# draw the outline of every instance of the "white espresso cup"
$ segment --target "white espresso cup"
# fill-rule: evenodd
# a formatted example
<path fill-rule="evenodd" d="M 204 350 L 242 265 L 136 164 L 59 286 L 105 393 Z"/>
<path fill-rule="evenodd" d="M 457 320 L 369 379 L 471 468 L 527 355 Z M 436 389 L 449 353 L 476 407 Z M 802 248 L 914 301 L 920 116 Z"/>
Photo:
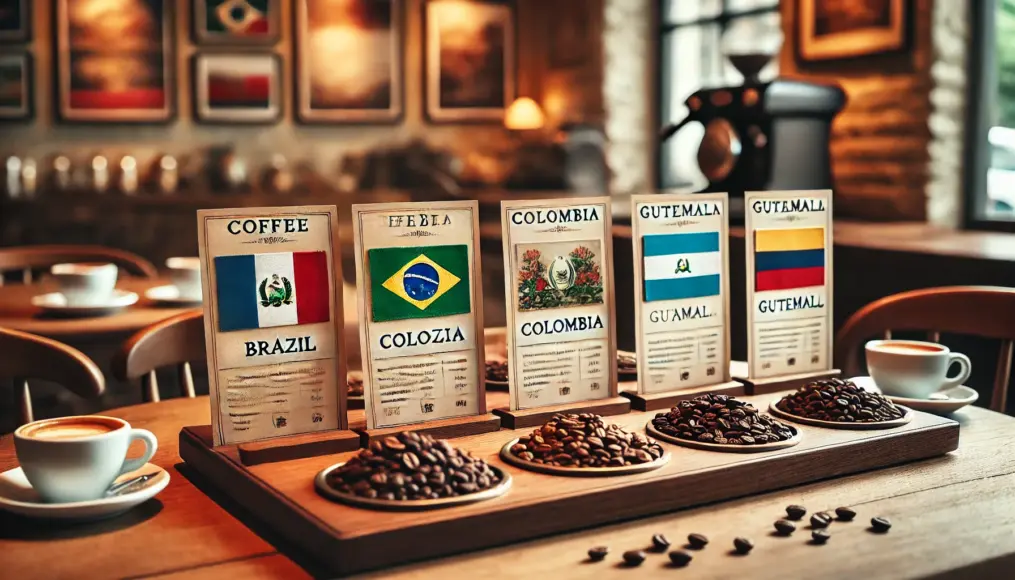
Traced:
<path fill-rule="evenodd" d="M 13 433 L 17 457 L 24 474 L 35 490 L 46 502 L 59 503 L 87 501 L 102 498 L 119 475 L 138 470 L 151 459 L 157 448 L 157 438 L 145 429 L 133 429 L 127 422 L 117 418 L 95 415 L 91 416 L 74 416 L 42 420 L 21 426 Z M 143 441 L 146 448 L 141 457 L 132 460 L 126 457 L 130 444 L 136 440 Z"/>
<path fill-rule="evenodd" d="M 115 288 L 118 274 L 118 269 L 115 264 L 107 263 L 63 263 L 54 265 L 51 269 L 52 276 L 57 282 L 60 292 L 64 297 L 68 306 L 93 306 L 105 304 L 109 301 Z"/>
<path fill-rule="evenodd" d="M 868 370 L 871 377 L 885 395 L 917 399 L 927 399 L 935 392 L 961 385 L 969 378 L 971 371 L 971 361 L 963 354 L 951 352 L 946 346 L 930 342 L 903 340 L 871 340 L 866 345 L 866 355 Z M 952 363 L 958 363 L 960 369 L 958 374 L 951 376 L 947 374 Z"/>
<path fill-rule="evenodd" d="M 167 260 L 166 265 L 169 270 L 170 278 L 173 284 L 177 289 L 181 299 L 202 300 L 201 270 L 200 261 L 198 257 L 172 257 Z"/>

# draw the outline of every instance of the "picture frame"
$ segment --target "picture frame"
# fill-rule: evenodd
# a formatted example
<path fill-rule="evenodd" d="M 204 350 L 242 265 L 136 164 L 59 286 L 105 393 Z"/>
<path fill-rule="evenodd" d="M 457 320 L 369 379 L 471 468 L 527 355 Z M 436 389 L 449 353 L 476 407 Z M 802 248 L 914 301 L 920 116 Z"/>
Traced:
<path fill-rule="evenodd" d="M 145 0 L 133 3 L 134 13 L 114 19 L 104 19 L 96 15 L 110 8 L 101 0 L 56 0 L 55 25 L 55 87 L 58 119 L 64 122 L 101 123 L 165 123 L 175 118 L 175 62 L 174 21 L 171 0 Z"/>
<path fill-rule="evenodd" d="M 908 45 L 911 11 L 908 0 L 878 0 L 868 3 L 841 3 L 833 5 L 815 0 L 798 0 L 798 58 L 803 61 L 824 61 L 871 55 L 904 50 Z"/>
<path fill-rule="evenodd" d="M 269 124 L 277 122 L 283 114 L 282 59 L 275 53 L 203 53 L 192 56 L 193 111 L 195 120 L 202 123 L 217 124 Z"/>
<path fill-rule="evenodd" d="M 32 2 L 28 0 L 0 0 L 0 44 L 19 43 L 29 42 L 32 38 Z"/>
<path fill-rule="evenodd" d="M 403 118 L 405 105 L 404 82 L 404 23 L 405 0 L 356 0 L 334 4 L 328 0 L 294 0 L 294 25 L 296 96 L 295 116 L 298 122 L 309 124 L 331 124 L 396 123 Z M 342 44 L 329 43 L 330 33 L 335 28 L 347 30 Z M 334 62 L 351 63 L 355 66 L 335 67 Z M 356 9 L 355 20 L 351 12 Z"/>
<path fill-rule="evenodd" d="M 277 43 L 281 35 L 281 22 L 282 0 L 192 0 L 192 35 L 196 45 L 252 45 L 269 46 Z"/>
<path fill-rule="evenodd" d="M 11 121 L 22 121 L 34 118 L 34 63 L 31 53 L 0 53 L 0 122 Z"/>
<path fill-rule="evenodd" d="M 424 6 L 424 40 L 425 44 L 424 89 L 425 114 L 428 120 L 434 123 L 489 122 L 501 121 L 507 108 L 516 96 L 516 11 L 513 1 L 485 0 L 426 0 Z"/>

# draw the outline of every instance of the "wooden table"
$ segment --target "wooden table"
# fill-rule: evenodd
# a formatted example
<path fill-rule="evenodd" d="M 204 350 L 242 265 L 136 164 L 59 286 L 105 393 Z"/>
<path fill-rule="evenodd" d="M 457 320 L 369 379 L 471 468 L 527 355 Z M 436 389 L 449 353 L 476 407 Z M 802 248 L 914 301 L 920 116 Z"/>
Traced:
<path fill-rule="evenodd" d="M 944 457 L 679 512 L 378 572 L 377 578 L 561 578 L 659 576 L 774 578 L 901 578 L 934 576 L 1007 577 L 1015 560 L 1015 474 L 1015 419 L 979 408 L 965 408 L 954 416 L 962 425 L 959 450 Z M 173 481 L 156 499 L 117 519 L 61 530 L 7 515 L 0 515 L 0 569 L 10 578 L 113 577 L 201 578 L 305 578 L 314 572 L 312 562 L 301 568 L 194 486 L 178 469 L 177 434 L 182 426 L 209 422 L 208 398 L 201 397 L 121 408 L 108 413 L 155 432 L 161 444 L 154 461 L 170 471 Z M 849 504 L 860 513 L 855 523 L 833 523 L 831 540 L 824 546 L 808 545 L 809 530 L 801 529 L 789 539 L 771 536 L 772 524 L 790 503 L 804 504 L 811 512 Z M 669 569 L 663 555 L 652 555 L 636 573 L 617 565 L 624 550 L 647 547 L 653 533 L 663 533 L 677 543 L 692 531 L 706 534 L 713 542 L 682 572 Z M 0 470 L 17 465 L 12 442 L 9 436 L 0 438 Z M 895 525 L 887 535 L 875 535 L 865 529 L 874 514 L 889 517 Z M 757 546 L 749 556 L 729 555 L 734 536 L 749 536 Z M 588 547 L 606 544 L 612 549 L 609 559 L 595 565 L 584 561 Z M 491 405 L 506 404 L 505 393 L 490 393 Z M 271 530 L 259 530 L 270 538 Z"/>

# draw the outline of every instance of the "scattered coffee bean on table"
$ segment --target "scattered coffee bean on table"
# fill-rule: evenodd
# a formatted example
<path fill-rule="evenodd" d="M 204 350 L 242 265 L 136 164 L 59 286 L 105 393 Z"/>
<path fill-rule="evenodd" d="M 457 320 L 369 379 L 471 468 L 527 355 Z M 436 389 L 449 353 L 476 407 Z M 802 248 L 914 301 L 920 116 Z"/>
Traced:
<path fill-rule="evenodd" d="M 631 550 L 623 553 L 623 559 L 626 564 L 630 566 L 638 566 L 643 563 L 646 558 L 645 552 L 640 550 Z"/>
<path fill-rule="evenodd" d="M 486 360 L 486 379 L 491 381 L 508 382 L 508 365 L 506 361 Z"/>
<path fill-rule="evenodd" d="M 697 550 L 701 550 L 709 543 L 709 539 L 705 535 L 697 533 L 693 533 L 688 535 L 688 543 L 691 548 Z"/>
<path fill-rule="evenodd" d="M 616 425 L 607 425 L 601 416 L 584 413 L 580 414 L 556 414 L 545 424 L 527 436 L 522 437 L 510 449 L 511 454 L 521 460 L 544 465 L 575 468 L 610 467 L 614 468 L 649 463 L 661 458 L 665 453 L 661 445 L 641 434 L 627 431 Z"/>
<path fill-rule="evenodd" d="M 705 443 L 736 445 L 757 445 L 788 440 L 796 434 L 793 428 L 759 411 L 748 403 L 726 395 L 708 394 L 689 400 L 681 401 L 667 413 L 658 413 L 652 421 L 653 427 L 660 432 L 680 439 Z"/>
<path fill-rule="evenodd" d="M 669 558 L 673 565 L 679 567 L 684 567 L 693 559 L 692 555 L 685 551 L 681 550 L 674 550 L 669 553 Z"/>
<path fill-rule="evenodd" d="M 608 546 L 596 546 L 588 550 L 588 557 L 593 561 L 602 561 L 608 555 L 609 551 Z"/>
<path fill-rule="evenodd" d="M 830 532 L 826 529 L 814 529 L 811 534 L 813 542 L 817 544 L 825 544 L 830 537 Z"/>
<path fill-rule="evenodd" d="M 807 511 L 805 507 L 800 505 L 793 504 L 786 507 L 786 512 L 789 519 L 794 520 L 800 520 L 806 515 Z"/>
<path fill-rule="evenodd" d="M 737 553 L 742 554 L 747 554 L 753 549 L 754 545 L 750 539 L 741 537 L 734 538 L 734 547 Z"/>
<path fill-rule="evenodd" d="M 372 441 L 369 446 L 340 467 L 333 470 L 327 476 L 327 484 L 338 492 L 366 498 L 396 501 L 437 499 L 468 495 L 497 486 L 503 479 L 484 460 L 475 458 L 469 453 L 460 451 L 445 440 L 435 440 L 431 437 L 413 432 L 405 432 Z"/>
<path fill-rule="evenodd" d="M 652 540 L 653 549 L 659 552 L 665 551 L 671 544 L 664 534 L 656 534 L 652 536 L 651 542 Z"/>
<path fill-rule="evenodd" d="M 773 524 L 776 530 L 780 535 L 787 536 L 791 535 L 796 529 L 796 526 L 790 521 L 784 519 L 780 519 Z"/>
<path fill-rule="evenodd" d="M 840 507 L 835 509 L 835 512 L 839 520 L 844 521 L 851 521 L 855 518 L 856 514 L 855 510 L 848 507 Z"/>
<path fill-rule="evenodd" d="M 880 533 L 885 533 L 891 528 L 892 524 L 888 518 L 878 516 L 871 519 L 871 525 L 874 531 Z"/>
<path fill-rule="evenodd" d="M 810 523 L 813 528 L 826 528 L 831 524 L 832 520 L 831 516 L 825 512 L 817 512 L 811 516 Z"/>
<path fill-rule="evenodd" d="M 869 423 L 890 421 L 903 418 L 904 414 L 892 401 L 879 394 L 863 390 L 851 381 L 834 378 L 812 382 L 775 403 L 778 409 L 795 416 L 823 421 Z"/>

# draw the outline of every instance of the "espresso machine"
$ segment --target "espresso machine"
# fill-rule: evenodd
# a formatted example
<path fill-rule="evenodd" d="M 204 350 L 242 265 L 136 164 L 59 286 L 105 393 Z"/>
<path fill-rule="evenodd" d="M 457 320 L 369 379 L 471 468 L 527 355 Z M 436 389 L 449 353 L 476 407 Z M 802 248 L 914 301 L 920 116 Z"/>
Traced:
<path fill-rule="evenodd" d="M 735 222 L 743 219 L 743 192 L 753 191 L 833 188 L 829 146 L 832 121 L 845 105 L 845 92 L 837 86 L 785 79 L 761 82 L 758 75 L 771 58 L 772 54 L 741 53 L 726 55 L 730 62 L 745 78 L 742 86 L 700 89 L 686 99 L 687 115 L 684 119 L 661 130 L 660 140 L 664 142 L 690 123 L 699 122 L 705 129 L 697 154 L 698 167 L 710 183 L 701 192 L 728 192 L 730 197 L 730 216 Z"/>

